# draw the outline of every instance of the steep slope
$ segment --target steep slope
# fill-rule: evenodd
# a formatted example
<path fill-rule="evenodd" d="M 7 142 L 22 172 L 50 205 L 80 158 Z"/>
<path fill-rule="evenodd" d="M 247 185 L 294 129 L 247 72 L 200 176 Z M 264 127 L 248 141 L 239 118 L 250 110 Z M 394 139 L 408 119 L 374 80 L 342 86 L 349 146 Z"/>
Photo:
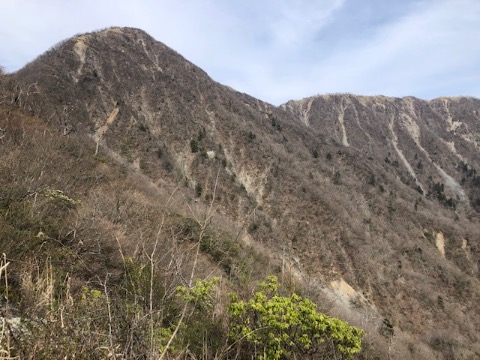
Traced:
<path fill-rule="evenodd" d="M 187 202 L 182 198 L 194 194 L 186 189 L 177 192 L 158 186 L 126 163 L 99 150 L 89 137 L 66 136 L 56 127 L 37 117 L 30 116 L 13 104 L 15 96 L 7 90 L 15 84 L 0 75 L 0 351 L 2 358 L 36 359 L 41 358 L 104 358 L 113 356 L 126 359 L 157 358 L 168 339 L 167 335 L 180 317 L 178 286 L 192 286 L 193 280 L 222 276 L 224 291 L 241 290 L 249 291 L 256 281 L 272 272 L 262 266 L 258 253 L 249 246 L 242 245 L 220 229 L 209 225 L 211 208 L 191 202 L 186 213 L 180 205 Z M 213 357 L 216 351 L 225 350 L 226 333 L 219 321 L 211 317 L 196 319 L 194 311 L 184 317 L 185 328 L 180 331 L 173 345 L 178 348 L 177 353 L 187 348 L 191 354 L 206 354 L 204 346 L 208 346 L 208 357 Z M 240 281 L 230 281 L 224 274 L 229 267 L 234 279 L 245 278 L 250 286 L 242 286 Z M 205 340 L 198 324 L 209 331 L 209 341 Z M 222 306 L 216 306 L 215 311 L 224 311 Z M 221 319 L 222 313 L 214 315 Z"/>
<path fill-rule="evenodd" d="M 439 195 L 435 184 L 443 184 L 444 188 L 439 200 L 451 208 L 469 201 L 471 207 L 479 211 L 478 203 L 479 195 L 477 183 L 476 168 L 480 162 L 479 112 L 480 100 L 472 98 L 441 98 L 428 102 L 413 98 L 398 99 L 382 97 L 363 97 L 348 95 L 329 95 L 309 98 L 297 102 L 291 101 L 282 106 L 304 122 L 306 126 L 318 129 L 328 136 L 335 139 L 345 147 L 351 147 L 381 163 L 394 164 L 402 181 L 416 188 L 423 195 Z"/>
<path fill-rule="evenodd" d="M 300 284 L 304 291 L 333 313 L 344 317 L 365 328 L 378 348 L 399 358 L 433 358 L 441 354 L 447 359 L 452 350 L 470 356 L 478 350 L 480 315 L 477 299 L 480 294 L 479 276 L 480 226 L 478 212 L 479 121 L 480 101 L 475 99 L 440 99 L 429 102 L 411 98 L 399 99 L 345 95 L 323 96 L 290 102 L 278 108 L 214 82 L 200 69 L 142 31 L 128 28 L 113 28 L 78 36 L 61 43 L 12 76 L 18 83 L 13 100 L 22 108 L 44 119 L 68 137 L 88 139 L 96 145 L 96 152 L 114 159 L 128 170 L 164 194 L 155 200 L 166 203 L 170 193 L 176 193 L 170 206 L 183 213 L 214 198 L 216 207 L 215 227 L 263 252 L 267 269 L 279 271 L 285 282 Z M 230 277 L 238 276 L 238 268 L 223 267 Z M 385 330 L 386 324 L 393 326 L 395 337 Z"/>

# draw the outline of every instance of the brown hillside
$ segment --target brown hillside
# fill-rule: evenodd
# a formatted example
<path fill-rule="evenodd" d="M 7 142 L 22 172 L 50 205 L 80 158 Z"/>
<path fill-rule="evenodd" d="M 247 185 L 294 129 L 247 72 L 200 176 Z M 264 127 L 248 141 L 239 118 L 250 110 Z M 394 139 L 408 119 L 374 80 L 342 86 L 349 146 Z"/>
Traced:
<path fill-rule="evenodd" d="M 275 272 L 289 285 L 298 287 L 328 312 L 366 330 L 368 338 L 385 358 L 475 358 L 480 352 L 480 282 L 480 100 L 471 98 L 440 98 L 429 102 L 413 98 L 364 97 L 344 94 L 317 96 L 276 107 L 217 83 L 203 71 L 139 29 L 115 28 L 80 35 L 61 43 L 9 77 L 4 104 L 16 110 L 5 110 L 0 128 L 13 129 L 23 122 L 31 124 L 23 130 L 30 142 L 10 139 L 4 154 L 2 178 L 5 187 L 14 178 L 32 182 L 22 185 L 25 192 L 59 188 L 69 196 L 82 199 L 85 222 L 82 240 L 100 238 L 86 220 L 99 208 L 102 220 L 98 230 L 116 246 L 115 236 L 108 236 L 102 232 L 117 234 L 132 254 L 143 243 L 152 245 L 162 213 L 173 217 L 167 223 L 177 230 L 176 216 L 192 219 L 206 212 L 213 199 L 212 229 L 244 247 L 245 253 L 228 254 L 228 259 L 205 249 L 202 271 L 222 274 L 237 284 Z M 385 329 L 386 324 L 393 326 L 394 336 Z"/>

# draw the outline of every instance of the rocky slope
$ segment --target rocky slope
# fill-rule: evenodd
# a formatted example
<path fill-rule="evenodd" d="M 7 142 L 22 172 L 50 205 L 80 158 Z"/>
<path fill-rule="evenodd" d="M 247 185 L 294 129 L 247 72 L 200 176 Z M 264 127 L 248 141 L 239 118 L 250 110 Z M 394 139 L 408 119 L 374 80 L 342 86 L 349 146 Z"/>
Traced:
<path fill-rule="evenodd" d="M 469 201 L 471 207 L 478 210 L 478 192 L 467 179 L 469 173 L 480 163 L 479 152 L 480 147 L 479 126 L 480 114 L 478 110 L 480 103 L 476 98 L 440 98 L 429 102 L 413 98 L 398 99 L 381 97 L 368 97 L 345 95 L 327 95 L 289 102 L 282 107 L 290 112 L 307 126 L 318 129 L 335 139 L 345 147 L 352 147 L 378 162 L 394 163 L 400 168 L 398 172 L 404 182 L 409 183 L 422 194 L 427 195 L 435 192 L 434 183 L 440 183 L 446 186 L 446 197 L 452 199 L 450 205 Z M 470 176 L 476 182 L 476 176 L 473 172 Z"/>
<path fill-rule="evenodd" d="M 467 98 L 441 98 L 429 102 L 413 98 L 366 97 L 350 95 L 317 96 L 276 107 L 214 82 L 206 73 L 142 31 L 128 28 L 113 28 L 77 36 L 58 45 L 10 77 L 14 80 L 12 102 L 55 127 L 66 136 L 92 142 L 98 154 L 110 157 L 141 180 L 138 186 L 153 186 L 160 195 L 156 200 L 163 207 L 170 195 L 174 194 L 168 208 L 183 214 L 215 199 L 214 226 L 262 252 L 266 268 L 281 273 L 283 280 L 295 284 L 330 312 L 366 329 L 370 340 L 381 350 L 395 358 L 450 358 L 453 353 L 472 358 L 480 352 L 479 264 L 480 256 L 480 149 L 480 100 Z M 235 278 L 236 268 L 223 267 L 222 271 Z M 394 328 L 393 339 L 385 328 Z"/>

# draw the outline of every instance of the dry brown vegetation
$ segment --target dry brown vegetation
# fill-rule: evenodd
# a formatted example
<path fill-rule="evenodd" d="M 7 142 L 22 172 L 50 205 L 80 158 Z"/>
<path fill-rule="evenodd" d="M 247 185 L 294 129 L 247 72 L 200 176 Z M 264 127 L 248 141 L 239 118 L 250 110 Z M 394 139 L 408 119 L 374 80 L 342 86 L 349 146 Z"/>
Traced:
<path fill-rule="evenodd" d="M 227 293 L 235 289 L 240 296 L 247 296 L 257 281 L 275 270 L 269 267 L 255 250 L 234 238 L 227 232 L 216 230 L 211 226 L 216 205 L 216 184 L 212 184 L 212 196 L 209 202 L 189 203 L 189 217 L 173 212 L 170 202 L 174 200 L 175 192 L 162 204 L 160 194 L 142 185 L 143 178 L 129 174 L 101 153 L 95 154 L 94 143 L 72 136 L 68 136 L 13 106 L 4 109 L 0 127 L 5 130 L 0 156 L 1 160 L 0 234 L 2 255 L 0 266 L 1 315 L 0 354 L 1 359 L 76 358 L 249 358 L 249 351 L 238 354 L 238 344 L 228 338 Z M 209 281 L 216 276 L 221 279 L 215 292 L 206 293 L 205 304 L 192 303 L 179 296 L 178 286 L 194 291 L 200 278 Z"/>
<path fill-rule="evenodd" d="M 60 298 L 74 297 L 76 306 L 81 302 L 85 286 L 100 298 L 98 332 L 105 336 L 91 339 L 90 349 L 103 348 L 125 354 L 151 353 L 152 335 L 151 320 L 155 312 L 155 323 L 178 319 L 184 306 L 173 295 L 173 289 L 189 281 L 194 259 L 196 276 L 201 279 L 222 276 L 222 292 L 233 290 L 248 296 L 257 281 L 272 273 L 278 274 L 287 288 L 302 292 L 332 314 L 364 328 L 382 358 L 476 358 L 480 320 L 477 298 L 480 293 L 479 278 L 478 163 L 479 101 L 475 99 L 439 99 L 429 102 L 411 98 L 399 99 L 345 95 L 320 96 L 289 103 L 277 108 L 213 82 L 203 71 L 140 30 L 112 29 L 68 39 L 14 75 L 3 76 L 0 136 L 1 225 L 0 240 L 7 257 L 12 289 L 35 272 L 39 285 L 61 264 L 61 273 L 55 280 Z M 152 291 L 140 295 L 126 288 L 126 257 L 133 259 L 136 265 L 160 276 L 159 304 L 147 301 Z M 119 309 L 141 302 L 142 313 L 131 312 L 132 318 L 120 320 L 111 305 L 124 298 L 127 290 L 131 300 L 118 302 Z M 331 282 L 343 279 L 358 294 L 346 299 L 332 290 Z M 210 357 L 202 352 L 204 343 L 196 339 L 197 352 L 180 356 Z M 465 198 L 442 172 L 440 168 L 464 190 Z M 62 325 L 59 309 L 51 323 Z M 441 232 L 444 239 L 442 255 L 437 238 Z M 82 308 L 70 307 L 73 320 Z M 123 331 L 112 335 L 108 323 Z M 204 233 L 206 214 L 210 212 L 208 231 Z M 376 358 L 375 351 L 361 356 Z M 191 349 L 183 343 L 176 350 Z M 344 131 L 338 117 L 343 114 Z M 53 326 L 52 334 L 63 333 Z"/>

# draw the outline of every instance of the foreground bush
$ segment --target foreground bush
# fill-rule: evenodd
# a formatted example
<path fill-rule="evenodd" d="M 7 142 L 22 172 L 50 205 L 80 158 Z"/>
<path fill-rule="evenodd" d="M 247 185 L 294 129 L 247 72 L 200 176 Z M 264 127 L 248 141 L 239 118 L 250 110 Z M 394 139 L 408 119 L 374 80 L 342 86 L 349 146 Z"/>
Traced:
<path fill-rule="evenodd" d="M 303 358 L 348 358 L 361 351 L 361 342 L 364 332 L 360 329 L 350 326 L 345 322 L 318 312 L 313 302 L 294 293 L 289 297 L 278 296 L 278 281 L 276 277 L 270 276 L 267 281 L 261 284 L 261 290 L 255 293 L 253 297 L 247 301 L 239 299 L 236 294 L 232 295 L 232 301 L 228 309 L 230 317 L 230 340 L 238 344 L 238 351 L 252 353 L 259 359 L 270 359 Z"/>

